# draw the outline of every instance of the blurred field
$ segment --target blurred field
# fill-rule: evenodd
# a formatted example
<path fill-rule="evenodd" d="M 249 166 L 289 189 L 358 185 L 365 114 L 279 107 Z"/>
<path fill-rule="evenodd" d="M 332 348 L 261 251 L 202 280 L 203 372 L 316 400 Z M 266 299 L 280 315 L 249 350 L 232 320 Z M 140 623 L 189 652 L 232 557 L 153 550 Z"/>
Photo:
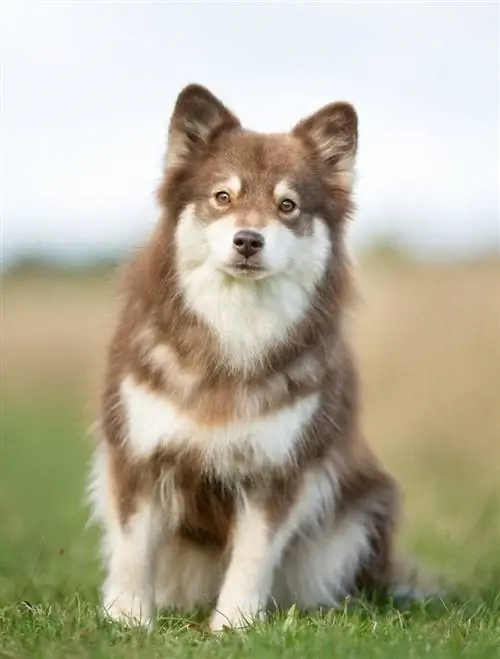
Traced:
<path fill-rule="evenodd" d="M 401 482 L 405 495 L 405 519 L 400 543 L 428 565 L 448 575 L 459 586 L 464 600 L 458 609 L 438 613 L 418 612 L 414 622 L 397 614 L 365 610 L 302 624 L 289 617 L 249 641 L 205 642 L 204 651 L 207 656 L 338 656 L 411 656 L 439 656 L 460 656 L 464 647 L 470 656 L 500 656 L 496 643 L 500 638 L 500 317 L 500 261 L 429 265 L 374 260 L 361 263 L 357 274 L 362 299 L 355 310 L 353 333 L 363 375 L 364 425 L 367 436 Z M 67 276 L 29 275 L 3 278 L 2 421 L 0 466 L 0 656 L 107 657 L 113 645 L 113 656 L 190 656 L 200 651 L 198 637 L 187 631 L 184 642 L 176 641 L 182 622 L 164 622 L 167 633 L 146 637 L 129 632 L 112 633 L 94 611 L 99 581 L 94 530 L 85 530 L 86 513 L 83 504 L 84 477 L 91 444 L 85 433 L 93 419 L 104 350 L 114 319 L 116 299 L 112 274 Z"/>

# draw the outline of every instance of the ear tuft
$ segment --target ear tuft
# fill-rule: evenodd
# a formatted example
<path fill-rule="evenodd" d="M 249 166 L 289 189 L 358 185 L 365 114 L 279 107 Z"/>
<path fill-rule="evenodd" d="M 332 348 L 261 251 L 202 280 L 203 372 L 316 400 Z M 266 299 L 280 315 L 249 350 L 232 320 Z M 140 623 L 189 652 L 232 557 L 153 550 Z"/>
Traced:
<path fill-rule="evenodd" d="M 182 164 L 196 153 L 202 153 L 210 144 L 213 139 L 223 131 L 239 127 L 240 123 L 234 114 L 217 98 L 206 88 L 197 84 L 190 84 L 181 91 L 177 99 L 171 119 L 169 131 L 169 142 L 167 154 L 167 167 Z"/>
<path fill-rule="evenodd" d="M 300 121 L 291 132 L 310 145 L 321 162 L 332 172 L 349 173 L 353 171 L 358 139 L 358 121 L 356 112 L 353 106 L 346 102 L 335 102 L 324 107 L 312 115 Z"/>

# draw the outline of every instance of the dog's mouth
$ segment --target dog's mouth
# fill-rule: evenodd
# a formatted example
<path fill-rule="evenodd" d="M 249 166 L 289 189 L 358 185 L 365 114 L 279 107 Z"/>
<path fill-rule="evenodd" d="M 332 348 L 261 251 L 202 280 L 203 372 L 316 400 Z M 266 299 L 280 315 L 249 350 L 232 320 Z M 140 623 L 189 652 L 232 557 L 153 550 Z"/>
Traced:
<path fill-rule="evenodd" d="M 241 262 L 229 264 L 225 269 L 227 273 L 237 277 L 252 278 L 261 278 L 267 275 L 267 269 L 260 265 L 256 264 L 246 261 Z"/>
<path fill-rule="evenodd" d="M 247 262 L 241 262 L 243 263 L 238 263 L 233 265 L 232 267 L 236 270 L 241 271 L 261 271 L 265 269 L 261 266 L 257 265 Z"/>

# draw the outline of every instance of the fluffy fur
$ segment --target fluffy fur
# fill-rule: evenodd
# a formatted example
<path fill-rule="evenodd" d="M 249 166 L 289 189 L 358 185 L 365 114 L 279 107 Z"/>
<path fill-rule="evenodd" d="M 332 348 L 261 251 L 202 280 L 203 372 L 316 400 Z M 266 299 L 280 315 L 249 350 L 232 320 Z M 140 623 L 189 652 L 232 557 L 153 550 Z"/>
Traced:
<path fill-rule="evenodd" d="M 125 300 L 109 352 L 101 415 L 101 436 L 92 471 L 91 496 L 95 514 L 104 528 L 103 553 L 107 574 L 103 590 L 103 605 L 112 618 L 149 624 L 158 608 L 190 608 L 209 603 L 214 609 L 211 625 L 215 632 L 226 626 L 239 627 L 265 615 L 270 605 L 331 606 L 358 588 L 387 589 L 394 581 L 392 544 L 397 515 L 398 490 L 364 442 L 360 432 L 356 367 L 349 347 L 345 320 L 352 281 L 344 242 L 345 226 L 352 212 L 352 181 L 357 142 L 357 116 L 347 103 L 333 103 L 298 124 L 290 133 L 266 135 L 245 130 L 234 115 L 204 87 L 191 85 L 181 92 L 172 115 L 164 178 L 157 196 L 162 210 L 155 233 L 129 266 L 125 281 Z"/>

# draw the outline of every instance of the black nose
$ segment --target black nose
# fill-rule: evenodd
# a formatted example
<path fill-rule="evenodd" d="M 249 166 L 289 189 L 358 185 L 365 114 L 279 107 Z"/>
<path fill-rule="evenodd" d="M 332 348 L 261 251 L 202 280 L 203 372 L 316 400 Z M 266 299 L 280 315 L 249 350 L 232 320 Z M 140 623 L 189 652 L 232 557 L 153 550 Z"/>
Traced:
<path fill-rule="evenodd" d="M 262 235 L 252 230 L 240 230 L 233 236 L 233 243 L 235 250 L 246 258 L 253 256 L 259 252 L 264 247 L 264 239 Z"/>

